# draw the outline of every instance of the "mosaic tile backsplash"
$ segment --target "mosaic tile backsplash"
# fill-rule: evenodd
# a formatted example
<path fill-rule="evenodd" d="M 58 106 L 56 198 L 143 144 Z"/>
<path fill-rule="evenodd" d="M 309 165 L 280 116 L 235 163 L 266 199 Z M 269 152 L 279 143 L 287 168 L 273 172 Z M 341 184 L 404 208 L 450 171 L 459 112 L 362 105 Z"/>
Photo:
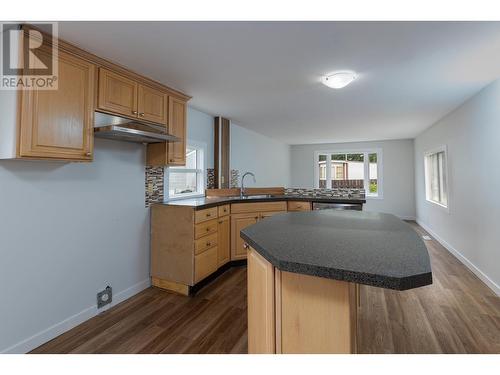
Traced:
<path fill-rule="evenodd" d="M 215 187 L 215 172 L 214 168 L 208 168 L 206 169 L 207 183 L 207 189 L 214 189 Z"/>
<path fill-rule="evenodd" d="M 285 188 L 285 195 L 298 196 L 316 197 L 337 198 L 356 198 L 365 199 L 365 189 L 347 188 L 326 189 L 320 188 L 316 188 L 312 189 L 308 188 Z"/>
<path fill-rule="evenodd" d="M 145 169 L 145 207 L 147 208 L 153 203 L 163 202 L 164 198 L 164 167 L 153 167 L 147 166 Z"/>
<path fill-rule="evenodd" d="M 230 188 L 236 188 L 240 187 L 239 182 L 239 170 L 231 169 L 230 172 Z"/>
<path fill-rule="evenodd" d="M 148 167 L 145 168 L 145 207 L 148 208 L 153 203 L 160 203 L 164 201 L 164 185 L 165 167 Z M 365 199 L 365 190 L 354 188 L 337 188 L 333 189 L 313 188 L 285 188 L 285 195 L 296 196 L 319 197 L 348 198 L 356 198 Z M 214 169 L 210 168 L 206 170 L 207 176 L 207 188 L 214 188 L 215 184 L 215 180 Z M 239 170 L 231 170 L 231 176 L 230 187 L 239 187 Z"/>

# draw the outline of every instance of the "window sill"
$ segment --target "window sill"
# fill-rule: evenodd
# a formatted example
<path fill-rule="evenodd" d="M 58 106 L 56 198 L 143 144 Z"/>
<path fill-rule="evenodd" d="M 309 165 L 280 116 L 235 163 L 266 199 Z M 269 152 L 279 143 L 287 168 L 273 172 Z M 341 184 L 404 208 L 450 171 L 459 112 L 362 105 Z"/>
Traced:
<path fill-rule="evenodd" d="M 204 198 L 205 196 L 204 194 L 196 193 L 197 194 L 183 195 L 185 196 L 170 197 L 166 198 L 166 201 L 172 201 L 183 200 L 199 198 Z"/>
<path fill-rule="evenodd" d="M 384 199 L 382 195 L 372 196 L 374 195 L 365 195 L 365 199 L 368 200 L 382 200 Z"/>
<path fill-rule="evenodd" d="M 435 207 L 449 214 L 449 205 L 447 206 L 444 205 L 434 201 L 430 200 L 426 198 L 426 203 L 433 207 Z"/>

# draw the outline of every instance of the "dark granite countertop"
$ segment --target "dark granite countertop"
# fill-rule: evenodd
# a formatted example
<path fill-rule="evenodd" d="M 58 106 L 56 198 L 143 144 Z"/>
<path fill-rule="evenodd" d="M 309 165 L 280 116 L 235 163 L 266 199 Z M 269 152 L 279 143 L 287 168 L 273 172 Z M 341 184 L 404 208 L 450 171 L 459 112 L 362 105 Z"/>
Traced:
<path fill-rule="evenodd" d="M 240 234 L 243 239 L 278 269 L 285 271 L 341 280 L 385 288 L 400 290 L 410 289 L 432 284 L 431 265 L 426 247 L 419 235 L 407 224 L 393 215 L 370 212 L 323 210 L 318 211 L 281 213 L 265 219 L 242 230 Z"/>
<path fill-rule="evenodd" d="M 250 202 L 287 201 L 302 201 L 317 202 L 332 203 L 363 204 L 367 202 L 364 198 L 332 197 L 325 198 L 325 197 L 304 196 L 298 195 L 275 195 L 263 197 L 259 196 L 244 198 L 243 199 L 238 196 L 234 197 L 206 197 L 187 199 L 168 201 L 159 204 L 179 206 L 187 206 L 192 207 L 197 210 L 208 208 L 225 204 L 235 203 Z"/>

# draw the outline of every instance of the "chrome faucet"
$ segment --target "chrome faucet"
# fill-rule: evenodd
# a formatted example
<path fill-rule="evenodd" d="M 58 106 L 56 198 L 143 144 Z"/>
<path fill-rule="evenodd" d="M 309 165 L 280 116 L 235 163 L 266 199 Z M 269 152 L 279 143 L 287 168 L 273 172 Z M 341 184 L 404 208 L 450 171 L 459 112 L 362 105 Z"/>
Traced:
<path fill-rule="evenodd" d="M 254 174 L 251 172 L 247 172 L 243 174 L 241 181 L 240 198 L 243 198 L 244 194 L 245 196 L 244 180 L 247 175 L 251 175 L 253 178 L 253 182 L 256 183 L 256 179 Z"/>

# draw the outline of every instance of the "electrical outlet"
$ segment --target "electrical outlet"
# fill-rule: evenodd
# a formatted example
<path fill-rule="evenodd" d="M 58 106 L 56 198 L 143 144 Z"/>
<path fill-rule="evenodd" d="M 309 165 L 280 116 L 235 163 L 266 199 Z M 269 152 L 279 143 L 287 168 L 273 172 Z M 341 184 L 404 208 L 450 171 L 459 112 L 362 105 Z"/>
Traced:
<path fill-rule="evenodd" d="M 154 187 L 153 183 L 148 183 L 147 189 L 149 194 L 153 193 L 154 189 Z"/>
<path fill-rule="evenodd" d="M 104 290 L 98 293 L 97 294 L 97 305 L 98 309 L 103 307 L 108 304 L 112 303 L 112 288 L 108 285 Z"/>
<path fill-rule="evenodd" d="M 427 241 L 429 241 L 433 239 L 429 236 L 425 235 L 421 237 L 423 238 L 423 239 Z"/>

